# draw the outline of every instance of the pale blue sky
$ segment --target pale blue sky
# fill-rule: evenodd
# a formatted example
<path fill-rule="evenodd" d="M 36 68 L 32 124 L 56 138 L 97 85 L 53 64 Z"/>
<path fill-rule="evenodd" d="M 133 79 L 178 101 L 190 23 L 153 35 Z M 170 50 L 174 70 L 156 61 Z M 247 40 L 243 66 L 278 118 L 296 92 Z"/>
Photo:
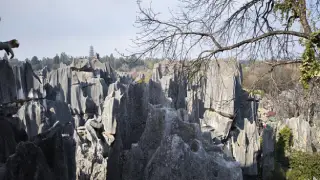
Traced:
<path fill-rule="evenodd" d="M 116 48 L 122 51 L 131 43 L 130 39 L 134 38 L 137 31 L 133 26 L 136 17 L 137 7 L 135 0 L 2 0 L 0 8 L 0 15 L 2 19 L 0 23 L 0 41 L 6 41 L 14 38 L 18 39 L 21 45 L 15 52 L 17 58 L 21 60 L 37 55 L 39 58 L 46 57 L 52 57 L 57 53 L 65 52 L 74 56 L 84 56 L 88 55 L 90 45 L 93 45 L 96 51 L 103 55 L 112 53 L 116 54 L 114 50 Z M 156 7 L 158 11 L 166 12 L 168 8 L 175 5 L 175 0 L 153 0 L 153 7 Z"/>
<path fill-rule="evenodd" d="M 19 40 L 21 44 L 19 48 L 14 50 L 16 56 L 20 61 L 26 58 L 30 58 L 35 55 L 40 58 L 45 57 L 52 57 L 58 53 L 65 52 L 69 55 L 76 56 L 87 56 L 89 53 L 89 46 L 93 45 L 96 51 L 102 56 L 112 53 L 116 55 L 115 48 L 122 52 L 131 45 L 131 39 L 134 39 L 138 31 L 133 25 L 137 15 L 138 7 L 135 0 L 1 0 L 0 11 L 0 16 L 2 19 L 0 23 L 0 41 L 6 41 L 14 38 Z M 178 0 L 152 0 L 152 6 L 155 12 L 161 12 L 164 19 L 169 18 L 168 9 L 176 9 Z M 151 0 L 142 0 L 144 5 L 149 5 Z M 0 57 L 3 56 L 4 52 L 0 52 Z"/>

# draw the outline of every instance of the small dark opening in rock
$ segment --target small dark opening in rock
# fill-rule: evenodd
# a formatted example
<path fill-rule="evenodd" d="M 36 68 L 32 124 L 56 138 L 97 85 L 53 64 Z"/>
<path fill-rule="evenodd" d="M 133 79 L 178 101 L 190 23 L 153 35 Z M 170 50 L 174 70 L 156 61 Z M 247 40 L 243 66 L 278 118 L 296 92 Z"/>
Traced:
<path fill-rule="evenodd" d="M 191 151 L 196 152 L 198 151 L 200 147 L 199 148 L 199 143 L 197 141 L 193 141 L 190 147 L 191 149 Z"/>

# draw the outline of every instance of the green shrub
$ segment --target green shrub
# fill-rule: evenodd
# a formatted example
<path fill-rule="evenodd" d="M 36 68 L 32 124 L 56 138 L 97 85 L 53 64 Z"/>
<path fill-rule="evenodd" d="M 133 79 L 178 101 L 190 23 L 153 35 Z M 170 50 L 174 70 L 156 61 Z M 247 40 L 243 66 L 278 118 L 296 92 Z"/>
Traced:
<path fill-rule="evenodd" d="M 292 152 L 289 158 L 290 166 L 289 164 L 290 169 L 287 173 L 287 179 L 291 180 L 303 180 L 308 179 L 312 180 L 313 178 L 314 177 L 319 179 L 320 177 L 320 153 L 310 153 L 294 151 L 295 152 Z"/>
<path fill-rule="evenodd" d="M 248 92 L 253 95 L 257 95 L 264 96 L 265 94 L 266 93 L 262 90 L 256 89 L 257 90 L 252 90 Z"/>
<path fill-rule="evenodd" d="M 293 137 L 291 129 L 287 126 L 286 126 L 279 131 L 279 136 L 278 143 L 281 139 L 282 140 L 284 144 L 284 149 L 287 151 L 291 149 L 289 148 L 293 145 L 292 140 Z"/>
<path fill-rule="evenodd" d="M 275 154 L 276 160 L 277 161 L 282 165 L 284 166 L 288 165 L 288 160 L 286 157 L 286 152 L 290 151 L 290 147 L 292 146 L 292 133 L 290 128 L 286 126 L 284 128 L 279 131 L 279 136 L 275 147 L 276 147 L 275 151 L 276 150 Z"/>
<path fill-rule="evenodd" d="M 272 173 L 272 178 L 271 176 L 270 180 L 285 180 L 286 178 L 286 173 L 284 169 L 282 168 L 280 163 L 276 162 L 275 163 L 274 169 Z"/>
<path fill-rule="evenodd" d="M 290 128 L 286 126 L 279 131 L 279 135 L 278 139 L 276 143 L 275 162 L 275 168 L 272 179 L 278 179 L 301 180 L 305 180 L 309 179 L 312 180 L 313 177 L 320 178 L 320 153 L 310 153 L 295 151 L 291 149 L 292 145 L 293 145 L 292 140 L 292 132 Z"/>
<path fill-rule="evenodd" d="M 277 142 L 276 140 L 275 149 L 275 168 L 273 172 L 273 176 L 272 179 L 283 180 L 281 179 L 286 179 L 286 171 L 289 165 L 289 160 L 286 155 L 286 152 L 289 152 L 291 148 L 292 144 L 292 132 L 290 128 L 286 126 L 284 128 L 279 131 L 279 136 Z"/>

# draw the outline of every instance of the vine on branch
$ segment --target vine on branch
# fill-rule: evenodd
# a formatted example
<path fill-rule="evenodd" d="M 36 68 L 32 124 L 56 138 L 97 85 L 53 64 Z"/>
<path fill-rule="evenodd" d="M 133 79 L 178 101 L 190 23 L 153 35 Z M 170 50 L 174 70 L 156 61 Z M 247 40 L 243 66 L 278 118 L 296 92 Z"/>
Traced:
<path fill-rule="evenodd" d="M 284 20 L 288 20 L 289 27 L 290 26 L 293 24 L 294 20 L 298 18 L 298 15 L 294 7 L 296 2 L 295 2 L 292 0 L 283 0 L 283 2 L 277 2 L 275 5 L 274 9 L 276 12 L 279 11 L 281 15 L 281 19 Z"/>
<path fill-rule="evenodd" d="M 304 88 L 308 89 L 310 80 L 314 78 L 320 74 L 320 64 L 316 58 L 315 52 L 315 48 L 319 48 L 320 47 L 320 43 L 319 39 L 320 31 L 312 33 L 310 39 L 306 40 L 304 54 L 303 52 L 302 59 L 302 64 L 300 68 L 301 74 L 300 81 L 304 87 Z"/>

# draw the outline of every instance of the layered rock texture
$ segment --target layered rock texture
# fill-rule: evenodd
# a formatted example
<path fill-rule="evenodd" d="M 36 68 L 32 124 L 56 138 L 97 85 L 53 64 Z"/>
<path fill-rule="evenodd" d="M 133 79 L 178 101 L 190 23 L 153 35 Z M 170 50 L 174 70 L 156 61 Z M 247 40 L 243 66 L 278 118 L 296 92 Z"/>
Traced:
<path fill-rule="evenodd" d="M 108 63 L 103 63 L 98 60 L 77 59 L 68 66 L 64 65 L 55 70 L 44 69 L 36 75 L 28 63 L 24 63 L 21 67 L 12 67 L 5 61 L 0 61 L 0 101 L 1 105 L 0 130 L 0 179 L 21 179 L 102 180 L 212 180 L 238 180 L 259 175 L 259 164 L 266 170 L 262 172 L 268 176 L 273 168 L 272 158 L 274 135 L 273 131 L 260 130 L 258 118 L 258 99 L 243 90 L 241 85 L 242 77 L 241 65 L 233 61 L 212 61 L 205 71 L 201 71 L 190 80 L 180 63 L 171 64 L 164 62 L 155 65 L 151 79 L 147 83 L 142 75 L 139 81 L 134 81 L 130 76 L 124 75 L 119 77 Z M 318 137 L 308 125 L 296 119 L 287 124 L 296 130 L 295 140 L 297 148 L 307 149 L 312 146 L 319 147 L 316 142 Z M 303 138 L 311 139 L 304 144 L 300 144 Z M 262 149 L 260 145 L 260 136 L 264 139 Z M 299 130 L 298 126 L 306 126 L 305 130 Z M 259 158 L 262 152 L 263 158 Z"/>

